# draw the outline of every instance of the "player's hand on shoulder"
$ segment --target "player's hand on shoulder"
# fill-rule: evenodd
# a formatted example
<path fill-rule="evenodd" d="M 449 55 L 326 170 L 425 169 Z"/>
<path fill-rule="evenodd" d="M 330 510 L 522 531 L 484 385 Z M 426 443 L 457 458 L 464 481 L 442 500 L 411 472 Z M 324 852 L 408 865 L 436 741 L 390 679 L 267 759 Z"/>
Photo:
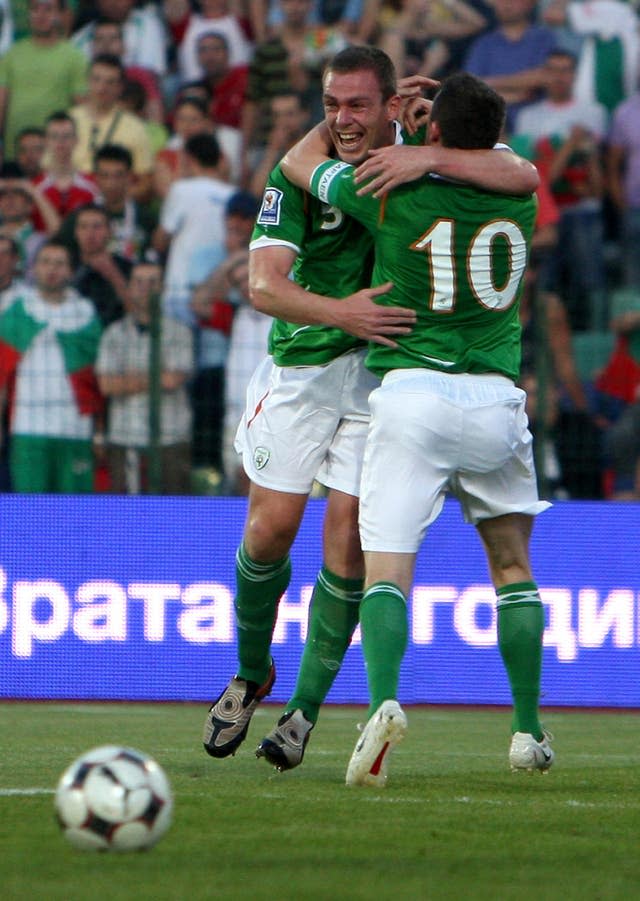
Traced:
<path fill-rule="evenodd" d="M 368 158 L 356 168 L 354 179 L 355 183 L 362 186 L 358 191 L 359 195 L 372 193 L 378 199 L 398 185 L 420 178 L 430 170 L 428 148 L 424 147 L 394 145 L 371 150 Z"/>

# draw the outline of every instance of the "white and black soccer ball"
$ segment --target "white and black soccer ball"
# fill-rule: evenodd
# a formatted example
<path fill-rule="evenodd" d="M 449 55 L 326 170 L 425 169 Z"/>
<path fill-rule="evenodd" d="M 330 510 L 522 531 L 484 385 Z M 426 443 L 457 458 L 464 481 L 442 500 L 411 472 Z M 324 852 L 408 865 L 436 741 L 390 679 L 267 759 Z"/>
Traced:
<path fill-rule="evenodd" d="M 104 850 L 127 851 L 146 849 L 154 845 L 167 830 L 171 822 L 172 804 L 171 788 L 165 773 L 155 760 L 138 750 L 114 745 L 96 747 L 80 756 L 68 767 L 59 780 L 55 796 L 55 807 L 57 819 L 65 836 L 74 846 L 86 850 Z"/>

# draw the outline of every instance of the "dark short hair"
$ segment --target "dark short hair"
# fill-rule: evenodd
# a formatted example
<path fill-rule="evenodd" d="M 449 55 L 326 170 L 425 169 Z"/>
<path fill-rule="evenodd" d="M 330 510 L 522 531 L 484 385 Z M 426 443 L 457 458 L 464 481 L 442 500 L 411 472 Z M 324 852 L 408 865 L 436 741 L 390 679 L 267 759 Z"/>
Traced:
<path fill-rule="evenodd" d="M 20 250 L 17 241 L 9 235 L 0 234 L 0 242 L 4 242 L 8 244 L 10 252 L 14 257 L 18 258 L 20 255 Z"/>
<path fill-rule="evenodd" d="M 107 211 L 100 205 L 93 203 L 89 203 L 81 206 L 74 211 L 74 226 L 77 225 L 79 219 L 82 214 L 88 212 L 99 213 L 109 225 L 109 217 Z"/>
<path fill-rule="evenodd" d="M 499 139 L 505 120 L 505 101 L 497 93 L 482 80 L 468 73 L 456 73 L 445 80 L 434 99 L 430 115 L 431 122 L 438 122 L 443 146 L 465 149 L 491 149 Z"/>
<path fill-rule="evenodd" d="M 46 248 L 62 249 L 65 251 L 69 264 L 72 265 L 72 253 L 70 247 L 62 241 L 54 237 L 47 240 L 37 248 L 35 256 L 36 261 L 41 254 Z"/>
<path fill-rule="evenodd" d="M 123 64 L 119 57 L 113 54 L 103 53 L 105 54 L 99 54 L 90 61 L 89 68 L 90 70 L 97 65 L 101 65 L 116 69 L 119 71 L 121 80 L 125 81 L 125 69 Z"/>
<path fill-rule="evenodd" d="M 66 0 L 54 0 L 56 5 L 59 10 L 63 10 L 66 9 Z M 37 4 L 38 0 L 28 0 L 27 7 L 29 8 Z"/>
<path fill-rule="evenodd" d="M 176 103 L 178 99 L 193 99 L 191 98 L 203 99 L 201 94 L 204 94 L 206 99 L 210 100 L 212 96 L 212 92 L 206 83 L 201 80 L 196 80 L 185 83 L 180 87 L 176 97 Z"/>
<path fill-rule="evenodd" d="M 574 69 L 577 67 L 578 62 L 578 58 L 575 53 L 567 49 L 564 49 L 560 47 L 556 47 L 547 54 L 545 61 L 546 62 L 555 57 L 562 57 L 570 60 Z"/>
<path fill-rule="evenodd" d="M 44 137 L 45 133 L 43 127 L 31 126 L 27 126 L 18 131 L 15 141 L 16 141 L 16 145 L 23 137 L 32 136 Z"/>
<path fill-rule="evenodd" d="M 129 149 L 119 144 L 104 144 L 95 151 L 93 163 L 94 171 L 97 167 L 98 162 L 103 161 L 109 161 L 123 163 L 129 171 L 133 169 L 133 158 Z"/>
<path fill-rule="evenodd" d="M 204 133 L 191 136 L 186 142 L 184 149 L 186 153 L 197 161 L 202 167 L 212 168 L 216 166 L 219 162 L 221 154 L 219 143 L 213 134 Z"/>
<path fill-rule="evenodd" d="M 379 85 L 384 102 L 389 99 L 397 93 L 396 74 L 394 65 L 390 57 L 383 51 L 377 47 L 366 45 L 349 46 L 338 53 L 330 60 L 325 69 L 325 75 L 329 72 L 344 74 L 363 70 L 370 71 L 374 74 Z"/>
<path fill-rule="evenodd" d="M 202 98 L 195 95 L 186 95 L 178 97 L 175 103 L 172 111 L 173 115 L 181 108 L 184 106 L 191 106 L 195 108 L 204 116 L 208 118 L 209 116 L 208 103 Z"/>
<path fill-rule="evenodd" d="M 13 160 L 8 160 L 0 164 L 0 180 L 5 179 L 20 179 L 26 177 L 20 164 Z"/>
<path fill-rule="evenodd" d="M 12 180 L 25 179 L 25 174 L 20 164 L 15 161 L 5 161 L 0 167 L 0 193 L 4 193 L 9 191 L 22 193 L 31 202 L 32 198 L 27 190 L 19 186 L 12 186 L 8 188 L 4 180 L 7 179 Z"/>
<path fill-rule="evenodd" d="M 50 123 L 65 122 L 70 122 L 76 131 L 76 126 L 75 121 L 69 113 L 63 110 L 57 110 L 49 115 L 46 119 L 45 124 L 45 130 Z"/>
<path fill-rule="evenodd" d="M 98 15 L 93 22 L 93 26 L 94 32 L 96 27 L 105 26 L 111 26 L 118 29 L 122 36 L 123 31 L 123 27 L 122 23 L 113 20 L 103 15 Z"/>
<path fill-rule="evenodd" d="M 148 98 L 147 91 L 140 82 L 133 79 L 125 78 L 120 99 L 121 103 L 128 101 L 133 109 L 137 114 L 142 115 Z"/>
<path fill-rule="evenodd" d="M 196 44 L 197 49 L 204 39 L 212 37 L 218 39 L 224 46 L 228 53 L 229 51 L 229 42 L 225 35 L 218 31 L 213 29 L 202 33 L 199 35 Z"/>

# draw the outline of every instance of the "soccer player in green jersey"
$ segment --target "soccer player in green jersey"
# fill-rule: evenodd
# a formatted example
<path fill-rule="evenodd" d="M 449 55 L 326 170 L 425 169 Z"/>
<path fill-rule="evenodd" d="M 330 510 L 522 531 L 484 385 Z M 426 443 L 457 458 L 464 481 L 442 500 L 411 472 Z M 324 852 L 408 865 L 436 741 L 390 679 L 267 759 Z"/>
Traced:
<path fill-rule="evenodd" d="M 383 382 L 370 396 L 371 420 L 364 457 L 360 503 L 360 531 L 366 566 L 365 591 L 359 610 L 370 697 L 370 717 L 348 765 L 347 784 L 385 785 L 389 752 L 404 735 L 408 722 L 396 699 L 399 673 L 407 639 L 407 600 L 412 582 L 416 555 L 427 529 L 440 513 L 447 490 L 460 499 L 466 519 L 477 526 L 497 595 L 499 648 L 511 683 L 514 711 L 509 759 L 512 768 L 547 771 L 554 756 L 539 720 L 538 704 L 542 654 L 543 610 L 530 567 L 528 547 L 534 516 L 550 505 L 539 500 L 522 390 L 515 386 L 520 360 L 518 305 L 536 211 L 534 198 L 499 196 L 428 176 L 395 189 L 381 198 L 354 183 L 353 167 L 327 157 L 338 128 L 346 134 L 350 107 L 385 91 L 378 73 L 328 68 L 323 83 L 326 120 L 288 153 L 282 167 L 289 178 L 361 222 L 373 234 L 375 247 L 374 285 L 392 282 L 393 288 L 378 299 L 382 303 L 416 309 L 417 324 L 408 335 L 398 336 L 395 348 L 371 344 L 366 364 Z M 435 98 L 428 127 L 429 141 L 449 147 L 488 148 L 494 145 L 503 124 L 504 103 L 497 94 L 473 76 L 462 74 L 448 78 Z"/>
<path fill-rule="evenodd" d="M 266 188 L 251 246 L 251 286 L 255 307 L 276 316 L 270 339 L 270 356 L 258 367 L 249 387 L 246 411 L 236 439 L 251 483 L 247 521 L 238 554 L 236 606 L 239 670 L 207 713 L 203 738 L 206 751 L 217 758 L 233 754 L 244 738 L 257 703 L 269 693 L 275 676 L 270 649 L 278 602 L 290 579 L 289 551 L 298 530 L 313 482 L 316 478 L 329 489 L 324 528 L 323 563 L 312 597 L 307 640 L 294 693 L 275 729 L 262 742 L 257 753 L 283 770 L 299 764 L 321 705 L 339 669 L 357 623 L 364 568 L 356 523 L 361 463 L 368 422 L 368 394 L 380 381 L 363 366 L 367 340 L 392 348 L 398 336 L 407 334 L 416 317 L 413 310 L 379 305 L 374 300 L 391 285 L 370 289 L 373 243 L 366 229 L 331 205 L 320 202 L 287 181 L 277 166 Z M 452 159 L 431 161 L 434 167 L 499 188 L 528 191 L 537 174 L 512 155 L 490 150 L 484 155 L 451 152 Z M 339 155 L 359 163 L 371 148 L 400 139 L 396 119 L 399 103 L 391 66 L 391 87 L 396 100 L 391 110 L 381 101 L 360 118 L 357 142 L 346 140 Z M 357 58 L 368 59 L 368 50 L 360 47 Z"/>

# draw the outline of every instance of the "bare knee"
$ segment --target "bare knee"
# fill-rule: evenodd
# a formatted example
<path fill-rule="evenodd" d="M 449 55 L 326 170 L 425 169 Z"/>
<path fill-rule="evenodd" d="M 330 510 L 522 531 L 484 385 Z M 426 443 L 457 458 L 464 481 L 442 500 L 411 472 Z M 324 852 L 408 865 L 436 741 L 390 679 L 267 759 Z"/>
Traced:
<path fill-rule="evenodd" d="M 307 500 L 307 496 L 272 491 L 251 485 L 249 508 L 243 536 L 244 547 L 249 557 L 257 562 L 268 563 L 280 560 L 288 554 L 297 534 Z"/>

